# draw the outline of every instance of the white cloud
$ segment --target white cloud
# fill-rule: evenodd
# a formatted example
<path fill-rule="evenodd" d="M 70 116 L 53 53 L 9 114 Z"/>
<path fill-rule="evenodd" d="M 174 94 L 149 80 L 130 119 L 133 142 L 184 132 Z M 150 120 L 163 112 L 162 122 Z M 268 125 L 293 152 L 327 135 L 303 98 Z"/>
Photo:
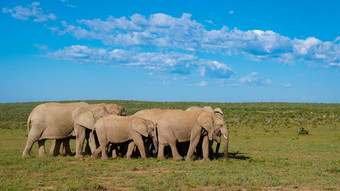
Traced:
<path fill-rule="evenodd" d="M 258 74 L 260 73 L 254 72 L 252 73 L 251 74 L 244 77 L 240 78 L 240 80 L 239 80 L 241 84 L 243 84 L 251 86 L 267 86 L 272 84 L 273 83 L 272 80 L 269 79 L 265 80 Z"/>
<path fill-rule="evenodd" d="M 74 45 L 69 47 L 65 47 L 64 49 L 53 52 L 48 53 L 47 56 L 48 57 L 61 60 L 74 61 L 82 63 L 106 63 L 108 59 L 108 53 L 105 49 L 101 48 L 89 48 L 86 46 L 76 45 Z"/>
<path fill-rule="evenodd" d="M 231 15 L 234 14 L 234 10 L 230 10 L 228 13 Z"/>
<path fill-rule="evenodd" d="M 340 69 L 340 63 L 330 63 L 330 65 L 328 66 L 335 67 L 339 67 Z"/>
<path fill-rule="evenodd" d="M 340 62 L 340 45 L 335 43 L 337 39 L 333 42 L 324 42 L 312 37 L 305 39 L 291 39 L 271 31 L 253 30 L 243 31 L 236 29 L 230 29 L 225 26 L 219 30 L 206 30 L 203 24 L 199 23 L 192 19 L 190 14 L 184 13 L 181 17 L 177 18 L 161 13 L 151 15 L 147 18 L 139 14 L 134 14 L 129 18 L 125 17 L 117 18 L 110 16 L 105 20 L 98 19 L 90 20 L 83 19 L 78 21 L 78 25 L 68 25 L 65 21 L 63 32 L 68 33 L 74 36 L 78 39 L 83 39 L 90 40 L 94 39 L 102 41 L 106 46 L 139 47 L 152 47 L 160 50 L 177 49 L 191 52 L 195 51 L 209 53 L 221 53 L 227 55 L 242 53 L 255 60 L 273 59 L 286 64 L 291 64 L 302 61 L 320 63 L 328 66 L 332 63 Z"/>
<path fill-rule="evenodd" d="M 224 80 L 233 84 L 230 85 L 235 86 L 239 86 L 243 85 L 250 86 L 265 86 L 276 87 L 291 88 L 292 84 L 290 83 L 275 83 L 270 79 L 263 79 L 258 72 L 252 72 L 251 74 L 244 77 L 241 77 L 237 83 L 237 81 L 233 81 L 229 79 L 226 80 Z"/>
<path fill-rule="evenodd" d="M 66 6 L 72 8 L 76 8 L 77 6 L 70 4 L 67 3 Z"/>
<path fill-rule="evenodd" d="M 39 50 L 43 51 L 47 51 L 48 49 L 48 45 L 37 44 L 33 45 L 39 49 Z"/>
<path fill-rule="evenodd" d="M 32 2 L 31 4 L 26 6 L 26 7 L 21 6 L 17 6 L 12 9 L 4 8 L 2 8 L 2 12 L 5 13 L 10 13 L 12 17 L 17 19 L 24 20 L 28 20 L 29 18 L 33 18 L 33 21 L 36 22 L 45 22 L 51 20 L 56 20 L 56 15 L 52 13 L 48 14 L 44 14 L 42 9 L 40 6 L 39 8 L 40 4 L 39 2 Z"/>
<path fill-rule="evenodd" d="M 204 81 L 201 81 L 201 82 L 189 85 L 192 86 L 196 86 L 203 87 L 208 85 L 208 83 Z"/>
<path fill-rule="evenodd" d="M 215 61 L 203 59 L 200 59 L 193 55 L 174 52 L 138 52 L 129 50 L 117 49 L 109 51 L 102 48 L 90 48 L 86 46 L 78 45 L 74 45 L 54 52 L 49 52 L 46 56 L 54 59 L 65 60 L 83 63 L 98 63 L 110 65 L 120 65 L 136 69 L 143 69 L 151 72 L 155 72 L 175 74 L 187 75 L 194 71 L 195 72 L 201 72 L 201 76 L 213 78 L 228 78 L 235 73 L 233 71 L 228 65 Z M 204 68 L 206 72 L 202 73 L 202 68 Z"/>
<path fill-rule="evenodd" d="M 106 46 L 125 49 L 136 48 L 150 48 L 157 52 L 171 51 L 180 52 L 190 52 L 219 53 L 225 55 L 231 55 L 241 53 L 257 61 L 267 60 L 289 64 L 300 62 L 312 63 L 327 66 L 325 67 L 335 66 L 335 63 L 340 63 L 340 50 L 339 37 L 332 42 L 326 41 L 322 41 L 314 37 L 309 37 L 305 39 L 291 39 L 272 31 L 254 30 L 243 31 L 236 28 L 230 29 L 225 26 L 218 30 L 217 29 L 207 30 L 203 24 L 193 20 L 191 14 L 184 13 L 178 18 L 161 13 L 157 13 L 149 16 L 148 18 L 139 14 L 135 14 L 130 17 L 124 17 L 116 18 L 110 15 L 106 20 L 98 19 L 89 20 L 85 19 L 77 20 L 76 24 L 68 24 L 64 20 L 60 26 L 45 27 L 60 35 L 69 34 L 80 40 L 99 40 Z M 32 18 L 37 22 L 43 22 L 57 19 L 54 14 L 44 14 L 39 2 L 35 2 L 25 7 L 19 6 L 12 9 L 5 8 L 1 9 L 3 13 L 9 13 L 15 18 L 25 20 Z M 209 74 L 209 67 L 201 68 L 201 73 L 205 75 Z M 210 64 L 210 68 L 214 66 Z"/>

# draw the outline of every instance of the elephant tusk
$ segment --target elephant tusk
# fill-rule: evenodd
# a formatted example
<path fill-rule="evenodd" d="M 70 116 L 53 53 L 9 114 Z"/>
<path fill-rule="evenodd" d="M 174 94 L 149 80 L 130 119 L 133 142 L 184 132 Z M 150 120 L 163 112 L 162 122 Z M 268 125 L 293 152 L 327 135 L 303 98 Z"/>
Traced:
<path fill-rule="evenodd" d="M 223 134 L 223 137 L 228 140 L 227 136 Z"/>

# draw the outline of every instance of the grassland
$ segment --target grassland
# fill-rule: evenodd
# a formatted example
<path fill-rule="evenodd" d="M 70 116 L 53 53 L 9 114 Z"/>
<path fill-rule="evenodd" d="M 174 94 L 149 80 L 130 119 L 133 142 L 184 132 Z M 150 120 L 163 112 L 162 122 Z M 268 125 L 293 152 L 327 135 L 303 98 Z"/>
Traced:
<path fill-rule="evenodd" d="M 159 102 L 115 101 L 105 100 L 103 101 L 86 101 L 90 103 L 106 102 L 119 104 L 124 107 L 129 115 L 146 108 L 176 108 L 183 109 L 193 106 L 202 106 L 209 105 L 222 108 L 230 133 L 230 159 L 226 161 L 222 158 L 208 162 L 203 162 L 199 160 L 192 162 L 175 162 L 171 160 L 160 161 L 156 159 L 140 160 L 142 159 L 127 160 L 123 158 L 105 161 L 92 159 L 91 157 L 78 158 L 70 157 L 53 157 L 37 158 L 37 145 L 32 149 L 31 158 L 22 159 L 21 154 L 26 142 L 27 135 L 26 120 L 31 110 L 40 103 L 16 103 L 0 104 L 0 190 L 340 190 L 340 104 L 275 103 L 213 103 Z M 300 128 L 306 129 L 309 133 L 308 135 L 297 135 Z M 71 145 L 74 151 L 74 140 Z M 50 141 L 46 141 L 49 149 Z"/>

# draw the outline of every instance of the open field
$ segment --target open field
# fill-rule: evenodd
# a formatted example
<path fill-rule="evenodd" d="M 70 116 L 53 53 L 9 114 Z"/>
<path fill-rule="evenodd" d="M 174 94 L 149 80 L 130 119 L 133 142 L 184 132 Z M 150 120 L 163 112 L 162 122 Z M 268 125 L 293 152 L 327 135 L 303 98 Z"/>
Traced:
<path fill-rule="evenodd" d="M 91 157 L 78 158 L 70 157 L 55 157 L 37 158 L 37 143 L 33 147 L 30 158 L 21 159 L 21 155 L 25 145 L 27 135 L 26 120 L 31 110 L 40 103 L 16 103 L 0 104 L 0 190 L 143 190 L 285 190 L 340 190 L 340 104 L 269 103 L 206 103 L 115 101 L 103 100 L 105 101 L 86 101 L 90 103 L 97 103 L 102 102 L 119 104 L 124 107 L 128 116 L 142 109 L 153 108 L 185 109 L 191 106 L 202 106 L 209 105 L 222 108 L 230 134 L 230 160 L 221 159 L 208 162 L 203 162 L 199 160 L 192 162 L 175 162 L 171 160 L 158 161 L 157 159 L 149 159 L 145 160 L 137 159 L 132 160 L 118 159 L 105 161 L 92 159 Z M 309 135 L 297 135 L 301 127 L 309 131 Z M 71 147 L 74 152 L 75 148 L 73 139 Z M 48 151 L 51 141 L 46 141 Z"/>

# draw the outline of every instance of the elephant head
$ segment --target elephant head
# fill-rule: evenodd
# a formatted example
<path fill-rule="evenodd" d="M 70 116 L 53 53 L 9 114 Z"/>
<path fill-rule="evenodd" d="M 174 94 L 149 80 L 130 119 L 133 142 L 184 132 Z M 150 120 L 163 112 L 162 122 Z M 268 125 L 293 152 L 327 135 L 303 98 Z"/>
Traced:
<path fill-rule="evenodd" d="M 215 113 L 219 114 L 223 116 L 224 115 L 221 109 L 222 108 L 215 108 L 213 111 L 213 113 Z"/>
<path fill-rule="evenodd" d="M 104 107 L 109 114 L 113 114 L 122 116 L 126 116 L 126 112 L 125 112 L 124 108 L 116 104 L 108 104 L 102 103 L 100 104 L 95 104 L 95 105 Z"/>
<path fill-rule="evenodd" d="M 132 129 L 136 131 L 145 137 L 149 137 L 152 138 L 154 146 L 155 146 L 155 151 L 154 149 L 153 153 L 157 153 L 158 145 L 156 133 L 156 128 L 153 122 L 149 120 L 143 119 L 138 117 L 132 121 Z"/>
<path fill-rule="evenodd" d="M 78 123 L 77 124 L 87 128 L 89 129 L 93 129 L 93 127 L 96 121 L 102 117 L 103 117 L 109 114 L 104 106 L 98 105 L 88 105 L 90 106 L 85 106 L 77 108 L 77 109 L 72 112 L 72 117 L 74 121 L 74 123 Z"/>
<path fill-rule="evenodd" d="M 213 135 L 220 131 L 222 134 L 225 140 L 224 141 L 224 154 L 227 159 L 228 157 L 228 141 L 229 139 L 227 127 L 224 118 L 224 116 L 218 113 L 202 112 L 197 119 L 199 124 L 206 130 L 208 131 L 208 136 L 210 141 L 211 140 L 213 139 Z"/>

